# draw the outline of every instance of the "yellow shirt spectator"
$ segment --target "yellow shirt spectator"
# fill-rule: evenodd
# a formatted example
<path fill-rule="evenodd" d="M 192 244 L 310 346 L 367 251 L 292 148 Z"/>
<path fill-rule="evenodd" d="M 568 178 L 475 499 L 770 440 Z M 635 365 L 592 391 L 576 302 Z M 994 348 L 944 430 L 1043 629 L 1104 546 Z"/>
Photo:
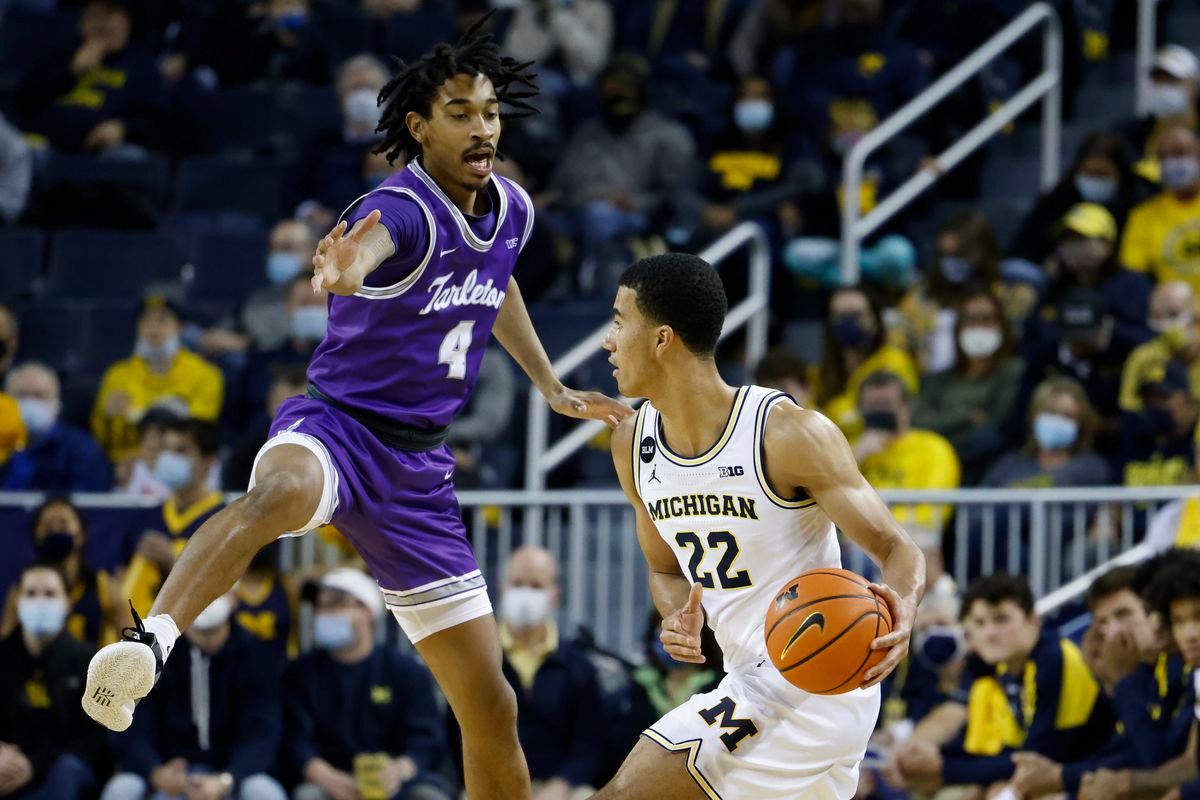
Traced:
<path fill-rule="evenodd" d="M 1183 280 L 1200 290 L 1200 195 L 1182 201 L 1171 193 L 1162 193 L 1136 206 L 1130 213 L 1121 247 L 1121 260 L 1128 268 L 1148 273 L 1158 282 Z"/>
<path fill-rule="evenodd" d="M 20 416 L 18 403 L 13 396 L 0 392 L 0 465 L 6 462 L 12 453 L 24 447 L 26 440 L 26 432 Z"/>
<path fill-rule="evenodd" d="M 1175 361 L 1186 368 L 1192 397 L 1200 397 L 1200 326 L 1197 322 L 1197 296 L 1190 284 L 1174 281 L 1157 285 L 1150 296 L 1148 318 L 1149 326 L 1162 332 L 1158 337 L 1135 348 L 1127 358 L 1122 373 L 1119 397 L 1120 408 L 1124 411 L 1141 411 L 1143 407 L 1140 391 L 1143 384 L 1162 374 L 1168 362 Z"/>
<path fill-rule="evenodd" d="M 944 437 L 932 431 L 913 429 L 897 437 L 881 450 L 867 457 L 862 464 L 862 473 L 873 487 L 879 490 L 890 489 L 957 489 L 960 484 L 960 464 L 954 449 Z M 902 524 L 911 523 L 938 528 L 949 517 L 949 507 L 936 507 L 930 504 L 921 505 L 892 507 L 895 516 Z"/>
<path fill-rule="evenodd" d="M 838 425 L 849 439 L 853 440 L 862 432 L 862 420 L 857 408 L 859 390 L 864 379 L 875 372 L 891 372 L 900 377 L 910 393 L 915 394 L 919 387 L 918 372 L 914 361 L 906 350 L 891 344 L 885 344 L 864 360 L 849 376 L 845 391 L 826 402 L 820 410 Z M 813 380 L 817 388 L 814 394 L 820 395 L 819 373 L 814 373 Z"/>
<path fill-rule="evenodd" d="M 114 462 L 135 452 L 138 444 L 137 423 L 145 412 L 157 402 L 169 398 L 178 398 L 187 405 L 188 415 L 200 420 L 215 421 L 220 413 L 224 390 L 222 374 L 219 369 L 179 344 L 182 321 L 178 310 L 164 298 L 152 295 L 144 301 L 137 325 L 137 342 L 134 355 L 111 366 L 105 374 L 92 413 L 91 424 L 92 432 Z"/>

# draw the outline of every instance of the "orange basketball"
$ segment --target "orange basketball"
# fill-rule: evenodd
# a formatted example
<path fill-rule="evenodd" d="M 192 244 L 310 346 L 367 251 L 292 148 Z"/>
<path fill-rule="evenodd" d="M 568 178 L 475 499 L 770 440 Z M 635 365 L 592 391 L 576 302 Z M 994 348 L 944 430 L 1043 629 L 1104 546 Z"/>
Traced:
<path fill-rule="evenodd" d="M 892 631 L 892 620 L 886 603 L 869 589 L 869 581 L 848 570 L 828 568 L 807 571 L 784 585 L 767 610 L 765 632 L 767 650 L 774 665 L 790 683 L 809 693 L 832 695 L 850 691 L 861 685 L 865 673 L 885 657 L 887 650 L 869 650 L 870 642 Z"/>

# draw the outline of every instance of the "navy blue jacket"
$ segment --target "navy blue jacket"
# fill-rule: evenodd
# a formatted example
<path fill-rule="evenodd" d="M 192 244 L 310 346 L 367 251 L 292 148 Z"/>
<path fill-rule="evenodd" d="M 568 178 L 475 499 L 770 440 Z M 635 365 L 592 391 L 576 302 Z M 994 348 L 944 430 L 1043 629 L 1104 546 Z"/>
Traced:
<path fill-rule="evenodd" d="M 284 755 L 290 768 L 300 775 L 310 759 L 320 757 L 339 770 L 351 771 L 355 754 L 384 752 L 394 756 L 408 755 L 422 772 L 437 768 L 444 755 L 443 724 L 430 676 L 421 663 L 393 648 L 377 646 L 368 658 L 356 664 L 343 664 L 334 660 L 326 650 L 312 650 L 290 665 L 285 674 L 285 710 L 288 732 Z"/>
<path fill-rule="evenodd" d="M 31 440 L 26 448 L 13 454 L 4 467 L 0 489 L 60 492 L 98 492 L 109 491 L 113 484 L 112 470 L 101 448 L 94 438 L 84 430 L 66 425 L 60 422 L 42 436 Z"/>
<path fill-rule="evenodd" d="M 121 769 L 146 777 L 155 768 L 176 757 L 232 774 L 236 781 L 273 769 L 281 737 L 282 709 L 278 663 L 269 646 L 233 624 L 226 645 L 208 661 L 208 709 L 193 709 L 193 651 L 199 653 L 184 636 L 179 639 L 153 692 L 140 702 L 130 729 L 111 738 Z M 207 725 L 207 749 L 201 739 L 205 721 Z"/>

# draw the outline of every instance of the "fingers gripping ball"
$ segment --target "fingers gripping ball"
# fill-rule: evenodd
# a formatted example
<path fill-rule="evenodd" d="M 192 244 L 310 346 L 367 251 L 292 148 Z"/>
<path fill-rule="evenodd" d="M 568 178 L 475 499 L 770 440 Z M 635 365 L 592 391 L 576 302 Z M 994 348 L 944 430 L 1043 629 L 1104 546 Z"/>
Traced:
<path fill-rule="evenodd" d="M 805 691 L 816 694 L 841 694 L 860 687 L 865 673 L 886 657 L 886 649 L 870 650 L 871 641 L 892 631 L 892 619 L 886 603 L 870 590 L 868 580 L 850 571 L 832 568 L 811 570 L 786 583 L 775 597 L 767 611 L 765 626 L 766 646 L 773 664 L 790 683 Z"/>

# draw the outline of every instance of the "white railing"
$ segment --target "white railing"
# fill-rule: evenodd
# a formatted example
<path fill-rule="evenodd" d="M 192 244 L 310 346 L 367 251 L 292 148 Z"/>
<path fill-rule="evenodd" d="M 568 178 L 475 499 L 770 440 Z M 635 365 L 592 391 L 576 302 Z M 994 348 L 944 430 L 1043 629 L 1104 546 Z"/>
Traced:
<path fill-rule="evenodd" d="M 932 508 L 935 528 L 939 511 L 945 512 L 943 529 L 947 555 L 946 569 L 963 589 L 971 575 L 991 573 L 1002 566 L 1028 575 L 1042 613 L 1048 613 L 1080 597 L 1098 571 L 1125 560 L 1138 560 L 1148 554 L 1145 546 L 1136 543 L 1139 524 L 1163 503 L 1200 494 L 1200 486 L 1172 487 L 1017 490 L 887 491 L 881 493 L 900 515 L 903 507 Z M 536 539 L 556 555 L 561 566 L 562 596 L 561 622 L 570 629 L 584 623 L 594 630 L 600 643 L 627 653 L 635 652 L 651 606 L 645 564 L 636 539 L 632 508 L 619 490 L 463 492 L 459 500 L 477 560 L 495 595 L 502 582 L 505 563 L 513 548 Z M 336 564 L 343 555 L 317 535 L 282 540 L 282 566 L 288 571 Z M 114 495 L 78 495 L 72 499 L 87 510 L 146 508 L 147 502 Z M 1089 527 L 1099 509 L 1115 509 L 1113 538 L 1089 539 Z M 862 574 L 876 574 L 863 551 L 842 540 L 844 566 Z M 43 498 L 38 493 L 0 493 L 0 507 L 34 508 Z M 28 536 L 27 530 L 9 530 L 10 542 Z"/>
<path fill-rule="evenodd" d="M 1053 185 L 1059 174 L 1061 118 L 1062 33 L 1058 13 L 1047 3 L 1039 2 L 1032 5 L 959 64 L 860 139 L 847 154 L 843 163 L 841 233 L 841 278 L 843 285 L 857 284 L 859 277 L 859 257 L 861 242 L 920 194 L 1037 101 L 1042 101 L 1041 184 L 1043 189 Z M 932 165 L 922 168 L 878 203 L 870 213 L 860 218 L 860 190 L 867 158 L 963 84 L 985 68 L 1021 37 L 1039 26 L 1043 27 L 1043 68 L 1040 74 L 956 142 L 934 158 Z"/>
<path fill-rule="evenodd" d="M 1139 0 L 1138 7 L 1135 67 L 1136 71 L 1135 82 L 1136 87 L 1135 100 L 1135 111 L 1138 116 L 1150 114 L 1150 73 L 1155 54 L 1157 39 L 1157 27 L 1156 6 L 1160 0 Z"/>
<path fill-rule="evenodd" d="M 749 366 L 753 366 L 762 356 L 766 349 L 770 283 L 770 258 L 769 243 L 763 230 L 755 223 L 743 222 L 698 254 L 715 267 L 744 247 L 750 246 L 749 272 L 749 290 L 746 298 L 729 310 L 721 335 L 722 339 L 743 326 L 747 328 L 746 357 Z M 547 474 L 581 448 L 605 426 L 602 422 L 594 421 L 581 422 L 568 434 L 552 445 L 548 444 L 550 410 L 537 391 L 529 393 L 525 485 L 530 491 L 544 488 Z M 601 352 L 600 344 L 609 327 L 607 321 L 555 361 L 552 366 L 557 375 L 564 376 Z"/>

